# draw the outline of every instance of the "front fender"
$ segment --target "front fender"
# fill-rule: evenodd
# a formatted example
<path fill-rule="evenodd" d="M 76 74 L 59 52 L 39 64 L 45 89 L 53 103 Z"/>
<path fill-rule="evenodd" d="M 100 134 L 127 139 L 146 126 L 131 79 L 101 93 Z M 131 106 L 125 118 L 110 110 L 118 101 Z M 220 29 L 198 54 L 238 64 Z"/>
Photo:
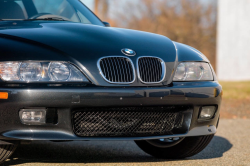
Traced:
<path fill-rule="evenodd" d="M 210 62 L 204 54 L 203 54 L 199 51 L 194 48 L 184 44 L 176 42 L 172 42 L 175 44 L 178 54 L 178 60 L 179 62 L 186 61 L 199 61 Z"/>

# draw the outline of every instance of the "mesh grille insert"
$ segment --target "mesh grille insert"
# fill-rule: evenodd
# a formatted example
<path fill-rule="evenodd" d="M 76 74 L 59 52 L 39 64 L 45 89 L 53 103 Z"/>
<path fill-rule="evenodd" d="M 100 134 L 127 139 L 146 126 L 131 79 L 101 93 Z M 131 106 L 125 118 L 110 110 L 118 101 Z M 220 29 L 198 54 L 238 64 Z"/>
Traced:
<path fill-rule="evenodd" d="M 165 74 L 165 66 L 164 62 L 160 59 L 155 57 L 142 57 L 138 59 L 138 63 L 139 73 L 138 73 L 142 82 L 149 83 L 155 83 L 163 81 Z"/>
<path fill-rule="evenodd" d="M 169 135 L 173 135 L 172 130 L 175 128 L 181 127 L 183 122 L 183 118 L 182 111 L 186 111 L 189 107 L 176 107 L 137 107 L 115 108 L 85 108 L 81 110 L 73 111 L 73 129 L 76 135 L 84 137 L 133 137 L 148 136 Z"/>
<path fill-rule="evenodd" d="M 130 59 L 125 57 L 104 57 L 106 58 L 102 58 L 99 62 L 99 69 L 105 80 L 111 83 L 130 83 L 134 81 L 135 77 L 134 73 L 134 69 L 132 63 Z"/>

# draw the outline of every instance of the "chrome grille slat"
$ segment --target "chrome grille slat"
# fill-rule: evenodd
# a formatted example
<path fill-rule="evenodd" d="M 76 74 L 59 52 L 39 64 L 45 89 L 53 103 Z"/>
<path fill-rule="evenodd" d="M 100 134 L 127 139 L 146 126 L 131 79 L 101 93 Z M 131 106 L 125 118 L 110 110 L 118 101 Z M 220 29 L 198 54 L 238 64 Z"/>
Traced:
<path fill-rule="evenodd" d="M 120 75 L 118 70 L 117 67 L 118 65 L 116 61 L 116 58 L 113 59 L 115 66 L 114 64 L 115 71 L 116 81 L 114 82 L 120 82 L 119 79 L 119 75 Z"/>
<path fill-rule="evenodd" d="M 124 68 L 121 66 L 123 66 L 122 63 L 123 61 L 119 59 L 118 59 L 120 62 L 120 66 L 121 64 L 120 68 L 122 69 L 121 79 L 122 77 L 122 82 L 125 82 L 126 78 L 125 80 L 125 75 Z"/>
<path fill-rule="evenodd" d="M 109 72 L 107 72 L 105 67 L 101 69 L 105 71 L 103 72 L 108 74 L 107 75 L 109 78 L 108 73 Z M 104 63 L 106 66 L 105 62 L 101 62 Z"/>
<path fill-rule="evenodd" d="M 149 62 L 150 69 L 151 73 L 150 71 L 151 78 L 151 82 L 155 82 L 154 79 L 154 74 L 153 76 L 154 72 L 153 73 L 154 69 L 154 66 L 152 62 L 152 58 L 148 58 Z"/>
<path fill-rule="evenodd" d="M 119 64 L 118 58 L 115 58 L 115 60 L 117 65 L 116 65 L 116 69 L 118 74 L 118 82 L 123 82 L 121 81 L 121 68 L 120 68 L 120 64 Z M 117 68 L 119 68 L 117 69 Z M 118 69 L 119 69 L 119 70 Z"/>
<path fill-rule="evenodd" d="M 165 69 L 166 71 L 165 63 L 162 59 L 155 57 L 139 57 L 137 63 L 138 76 L 141 81 L 141 82 L 150 84 L 155 83 L 159 83 L 163 81 L 165 77 Z"/>
<path fill-rule="evenodd" d="M 111 66 L 112 64 L 112 71 L 111 69 L 112 73 L 112 77 L 110 78 L 112 78 L 112 82 L 116 82 L 115 71 L 114 66 L 112 61 L 113 60 L 108 58 L 108 61 L 109 59 Z"/>
<path fill-rule="evenodd" d="M 150 65 L 152 70 L 151 74 L 152 78 L 151 76 L 152 79 L 151 82 L 155 82 L 158 80 L 156 78 L 157 74 L 155 77 L 155 69 L 154 60 L 152 58 L 148 58 L 150 59 L 150 64 L 152 65 Z"/>
<path fill-rule="evenodd" d="M 156 63 L 156 67 L 158 72 L 157 71 L 158 75 L 161 75 L 162 68 L 160 64 L 161 63 L 157 63 L 158 61 Z"/>
<path fill-rule="evenodd" d="M 105 65 L 105 69 L 107 69 L 107 75 L 110 80 L 111 77 L 110 72 L 108 66 L 106 62 L 106 60 L 104 61 Z"/>
<path fill-rule="evenodd" d="M 147 75 L 144 76 L 148 76 L 148 79 L 150 83 L 151 81 L 151 76 L 150 72 L 151 68 L 150 70 L 149 60 L 146 58 L 145 57 L 146 65 L 148 70 L 145 71 L 147 71 Z"/>
<path fill-rule="evenodd" d="M 127 74 L 128 72 L 128 70 L 126 65 L 126 61 L 122 61 L 124 62 L 124 66 L 126 71 Z M 129 76 L 127 75 L 126 74 L 126 79 L 129 80 Z"/>
<path fill-rule="evenodd" d="M 127 64 L 127 67 L 129 71 L 129 73 L 132 73 L 132 70 L 129 63 L 125 63 Z M 132 75 L 128 75 L 130 80 L 132 80 Z"/>
<path fill-rule="evenodd" d="M 131 72 L 130 71 L 129 66 L 127 62 L 125 62 L 126 68 L 128 72 L 127 73 Z M 128 79 L 130 79 L 130 75 L 128 75 Z"/>
<path fill-rule="evenodd" d="M 155 65 L 154 70 L 154 75 L 157 76 L 159 75 L 159 71 L 157 69 L 157 62 L 155 58 L 153 61 L 154 67 Z M 154 80 L 157 81 L 159 79 Z"/>
<path fill-rule="evenodd" d="M 154 62 L 155 66 L 156 74 L 158 77 L 155 81 L 159 80 L 162 74 L 162 72 L 161 68 L 158 67 L 161 67 L 158 59 L 155 59 Z"/>
<path fill-rule="evenodd" d="M 152 81 L 152 82 L 156 82 L 157 80 L 157 75 L 154 74 L 156 74 L 155 71 L 155 67 L 156 67 L 154 63 L 154 61 L 155 59 L 150 58 L 151 63 L 152 67 L 151 65 L 152 71 L 152 76 L 153 74 Z M 153 66 L 154 66 L 154 67 L 153 68 Z"/>
<path fill-rule="evenodd" d="M 149 70 L 148 70 L 147 71 L 145 67 L 147 66 L 147 70 L 148 68 L 148 65 L 146 59 L 144 60 L 146 61 L 144 61 L 146 66 L 144 67 L 145 71 L 146 71 L 146 75 L 145 73 L 144 77 L 145 79 L 147 75 L 149 77 Z M 147 78 L 149 79 L 151 78 Z M 139 68 L 139 70 L 140 70 L 140 69 Z M 150 81 L 149 80 L 149 82 L 150 82 Z"/>
<path fill-rule="evenodd" d="M 99 59 L 98 64 L 98 68 L 100 72 L 100 73 L 105 80 L 110 83 L 125 84 L 129 84 L 134 82 L 135 80 L 135 70 L 132 62 L 128 57 L 118 56 L 113 56 L 111 57 L 106 57 Z"/>

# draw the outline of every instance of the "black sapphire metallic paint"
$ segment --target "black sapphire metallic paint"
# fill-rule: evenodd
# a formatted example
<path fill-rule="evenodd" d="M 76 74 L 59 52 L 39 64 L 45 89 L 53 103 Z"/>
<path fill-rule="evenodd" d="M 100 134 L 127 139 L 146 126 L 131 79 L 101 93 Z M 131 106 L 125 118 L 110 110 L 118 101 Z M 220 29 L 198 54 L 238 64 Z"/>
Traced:
<path fill-rule="evenodd" d="M 183 83 L 175 83 L 171 86 L 167 87 L 119 87 L 121 88 L 113 87 L 108 88 L 106 87 L 71 87 L 61 86 L 57 87 L 37 86 L 38 85 L 19 87 L 7 87 L 2 86 L 1 91 L 9 93 L 9 100 L 0 100 L 2 110 L 1 113 L 1 120 L 0 131 L 2 131 L 2 139 L 12 139 L 12 138 L 24 140 L 44 140 L 48 139 L 55 140 L 68 140 L 69 138 L 73 140 L 90 140 L 93 138 L 79 138 L 74 135 L 71 122 L 71 109 L 90 107 L 112 107 L 157 106 L 191 105 L 193 108 L 192 122 L 190 128 L 190 130 L 196 127 L 212 125 L 216 126 L 219 115 L 219 111 L 220 107 L 222 90 L 220 85 L 216 82 L 185 82 Z M 58 122 L 56 125 L 48 124 L 41 126 L 29 126 L 21 124 L 18 113 L 21 108 L 36 108 L 57 108 L 58 114 Z M 218 105 L 218 110 L 213 120 L 199 122 L 198 119 L 200 107 L 204 105 Z M 73 96 L 79 95 L 80 99 L 80 103 L 75 103 Z M 41 132 L 39 135 L 33 135 L 33 131 Z M 56 131 L 59 131 L 65 133 L 58 135 Z M 22 134 L 22 130 L 26 130 L 27 134 Z M 29 137 L 26 136 L 30 132 Z M 124 138 L 125 141 L 128 138 Z"/>
<path fill-rule="evenodd" d="M 41 20 L 27 21 L 13 20 L 15 21 L 0 21 L 0 62 L 17 61 L 63 61 L 71 63 L 77 66 L 85 75 L 90 81 L 90 83 L 70 83 L 66 84 L 60 83 L 24 83 L 6 82 L 0 79 L 0 92 L 8 92 L 9 96 L 8 100 L 0 100 L 0 134 L 1 144 L 6 144 L 11 141 L 34 140 L 141 140 L 156 139 L 178 137 L 203 136 L 215 134 L 217 124 L 219 117 L 222 94 L 222 87 L 217 81 L 216 75 L 213 70 L 214 81 L 180 82 L 173 82 L 174 73 L 177 67 L 180 62 L 209 62 L 205 56 L 197 50 L 186 45 L 174 42 L 167 37 L 150 33 L 118 28 L 106 27 L 101 25 L 90 25 L 66 21 L 45 21 Z M 120 107 L 124 108 L 129 107 L 163 107 L 166 106 L 189 106 L 187 117 L 183 121 L 183 125 L 188 131 L 180 134 L 166 135 L 153 135 L 126 137 L 80 137 L 76 135 L 73 130 L 72 113 L 73 110 L 85 108 L 94 108 L 96 109 Z M 135 51 L 137 55 L 129 57 L 135 68 L 135 81 L 130 84 L 113 84 L 105 81 L 97 67 L 97 63 L 100 58 L 110 56 L 126 56 L 120 51 L 125 48 L 129 48 Z M 161 83 L 157 83 L 151 84 L 143 83 L 139 80 L 137 70 L 137 59 L 143 56 L 160 57 L 166 63 L 166 73 L 164 79 Z M 26 108 L 47 108 L 50 116 L 48 122 L 44 125 L 26 125 L 21 123 L 19 116 L 19 111 Z M 200 107 L 211 105 L 218 107 L 213 120 L 201 121 L 198 120 Z M 69 0 L 73 3 L 78 0 Z"/>

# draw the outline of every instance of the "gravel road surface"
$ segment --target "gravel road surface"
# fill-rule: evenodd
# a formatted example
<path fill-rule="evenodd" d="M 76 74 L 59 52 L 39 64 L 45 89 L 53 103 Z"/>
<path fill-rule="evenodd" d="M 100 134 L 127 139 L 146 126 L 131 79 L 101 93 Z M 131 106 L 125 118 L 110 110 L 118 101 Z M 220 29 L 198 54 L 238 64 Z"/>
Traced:
<path fill-rule="evenodd" d="M 37 142 L 27 145 L 21 145 L 10 159 L 6 161 L 3 165 L 39 166 L 70 165 L 70 166 L 83 165 L 87 166 L 90 165 L 106 166 L 115 165 L 140 165 L 147 166 L 170 165 L 235 165 L 250 165 L 250 119 L 243 120 L 239 119 L 231 120 L 221 119 L 218 132 L 212 141 L 206 149 L 198 155 L 182 160 L 171 160 L 169 161 L 156 159 L 146 154 L 137 147 L 134 142 L 103 142 L 105 141 L 97 142 L 69 142 L 53 143 L 48 141 L 44 142 Z"/>

